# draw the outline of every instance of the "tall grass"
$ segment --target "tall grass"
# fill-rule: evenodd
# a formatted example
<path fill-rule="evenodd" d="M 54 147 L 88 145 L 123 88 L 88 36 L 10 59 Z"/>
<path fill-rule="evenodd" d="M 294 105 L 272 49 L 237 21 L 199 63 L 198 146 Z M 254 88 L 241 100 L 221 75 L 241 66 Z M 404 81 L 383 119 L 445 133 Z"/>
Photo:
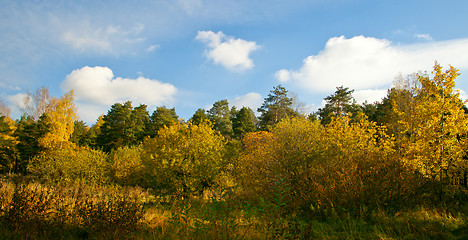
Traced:
<path fill-rule="evenodd" d="M 286 196 L 290 190 L 280 182 L 276 183 L 274 198 L 253 201 L 237 198 L 233 192 L 221 190 L 207 198 L 173 199 L 169 200 L 161 199 L 139 188 L 99 187 L 92 187 L 80 185 L 66 186 L 7 181 L 3 180 L 0 184 L 0 239 L 224 239 L 468 239 L 466 204 L 453 211 L 436 207 L 419 207 L 402 211 L 389 211 L 385 209 L 366 210 L 367 215 L 357 216 L 352 213 L 335 212 L 331 211 L 324 217 L 317 218 L 306 216 L 290 210 Z"/>
<path fill-rule="evenodd" d="M 106 239 L 126 236 L 136 230 L 142 215 L 142 206 L 136 198 L 129 197 L 127 191 L 109 188 L 105 189 L 95 189 L 83 186 L 75 186 L 71 187 L 46 185 L 34 183 L 20 183 L 2 182 L 0 188 L 0 210 L 0 234 L 9 238 L 23 238 L 27 236 L 42 239 L 73 237 L 89 237 Z"/>

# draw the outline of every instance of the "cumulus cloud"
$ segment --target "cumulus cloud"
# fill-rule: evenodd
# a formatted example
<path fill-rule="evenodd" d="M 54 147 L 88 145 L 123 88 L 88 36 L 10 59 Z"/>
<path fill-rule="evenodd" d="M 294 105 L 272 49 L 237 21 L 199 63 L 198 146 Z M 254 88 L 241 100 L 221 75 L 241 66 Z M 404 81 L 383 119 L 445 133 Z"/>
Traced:
<path fill-rule="evenodd" d="M 263 98 L 262 97 L 259 93 L 252 92 L 241 96 L 236 97 L 233 99 L 229 101 L 232 105 L 239 109 L 243 107 L 247 107 L 251 108 L 254 112 L 261 106 L 263 102 Z"/>
<path fill-rule="evenodd" d="M 369 37 L 359 36 L 348 39 L 342 36 L 329 39 L 324 49 L 316 55 L 309 56 L 303 62 L 303 66 L 298 70 L 290 70 L 282 69 L 276 73 L 276 78 L 282 82 L 290 82 L 310 92 L 333 92 L 337 86 L 342 85 L 356 90 L 388 88 L 396 76 L 400 74 L 405 75 L 419 71 L 430 70 L 436 59 L 444 66 L 451 64 L 461 69 L 468 68 L 468 39 L 424 43 L 405 45 L 394 45 L 388 40 Z"/>
<path fill-rule="evenodd" d="M 106 27 L 95 27 L 85 20 L 84 22 L 77 24 L 73 27 L 63 32 L 61 39 L 64 43 L 76 50 L 83 52 L 89 52 L 105 54 L 112 54 L 129 53 L 137 45 L 143 42 L 145 39 L 139 35 L 144 29 L 144 24 L 137 24 L 133 27 L 129 29 L 124 29 L 119 26 L 109 25 Z M 155 47 L 150 46 L 147 48 L 151 48 L 155 49 Z"/>
<path fill-rule="evenodd" d="M 216 33 L 209 31 L 199 31 L 197 35 L 196 39 L 206 44 L 207 48 L 204 53 L 206 57 L 214 62 L 214 64 L 219 64 L 231 71 L 239 72 L 254 68 L 253 60 L 249 57 L 250 53 L 260 48 L 261 47 L 252 41 L 247 41 L 242 39 L 224 35 L 221 31 Z"/>
<path fill-rule="evenodd" d="M 135 79 L 131 79 L 118 77 L 114 77 L 112 70 L 106 67 L 88 67 L 88 66 L 75 70 L 67 76 L 61 85 L 63 91 L 75 90 L 76 99 L 80 104 L 108 106 L 115 103 L 130 100 L 136 104 L 143 103 L 152 106 L 166 104 L 170 104 L 174 102 L 174 96 L 177 92 L 177 88 L 171 84 L 161 82 L 157 80 L 148 79 L 141 76 Z"/>
<path fill-rule="evenodd" d="M 367 89 L 363 90 L 360 90 L 356 91 L 352 94 L 357 103 L 361 104 L 367 101 L 368 103 L 381 102 L 382 99 L 387 96 L 387 89 Z"/>

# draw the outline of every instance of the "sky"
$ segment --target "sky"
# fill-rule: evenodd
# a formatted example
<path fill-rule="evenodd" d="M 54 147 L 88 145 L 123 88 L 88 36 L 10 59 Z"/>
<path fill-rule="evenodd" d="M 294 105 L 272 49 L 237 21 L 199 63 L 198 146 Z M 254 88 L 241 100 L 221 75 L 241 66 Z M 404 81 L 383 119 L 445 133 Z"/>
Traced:
<path fill-rule="evenodd" d="M 59 97 L 73 89 L 80 119 L 91 125 L 115 103 L 130 100 L 134 107 L 146 103 L 150 114 L 159 106 L 173 107 L 181 118 L 188 120 L 198 108 L 209 109 L 215 101 L 227 99 L 231 106 L 259 108 L 273 87 L 280 84 L 296 97 L 305 112 L 315 111 L 324 105 L 323 98 L 332 94 L 340 85 L 354 90 L 354 97 L 359 102 L 375 102 L 384 97 L 396 78 L 418 72 L 431 72 L 436 60 L 446 69 L 450 65 L 459 69 L 461 74 L 455 81 L 463 97 L 468 91 L 468 2 L 464 0 L 385 0 L 119 0 L 29 0 L 0 0 L 0 99 L 11 108 L 13 118 L 20 118 L 25 95 L 43 86 L 48 88 L 52 96 Z"/>

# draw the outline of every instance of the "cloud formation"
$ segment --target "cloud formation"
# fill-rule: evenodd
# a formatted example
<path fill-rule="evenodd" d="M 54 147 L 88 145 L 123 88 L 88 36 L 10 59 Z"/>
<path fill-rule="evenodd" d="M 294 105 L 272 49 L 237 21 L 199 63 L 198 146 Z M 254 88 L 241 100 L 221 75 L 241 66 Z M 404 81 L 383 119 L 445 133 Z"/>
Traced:
<path fill-rule="evenodd" d="M 261 94 L 253 92 L 240 96 L 235 98 L 229 101 L 230 102 L 232 106 L 234 106 L 239 109 L 243 107 L 247 107 L 251 108 L 254 112 L 256 112 L 258 108 L 262 105 L 263 101 Z"/>
<path fill-rule="evenodd" d="M 242 39 L 224 35 L 221 31 L 215 33 L 211 31 L 198 31 L 196 39 L 206 44 L 207 48 L 204 53 L 206 57 L 214 62 L 214 64 L 221 65 L 231 71 L 240 72 L 254 68 L 253 60 L 249 57 L 250 53 L 260 48 L 261 47 L 252 41 L 247 41 Z"/>
<path fill-rule="evenodd" d="M 342 85 L 356 90 L 388 88 L 397 75 L 401 73 L 403 76 L 415 72 L 428 70 L 430 71 L 436 60 L 444 66 L 451 64 L 461 69 L 468 68 L 468 39 L 462 39 L 456 40 L 405 45 L 394 45 L 388 40 L 370 37 L 358 36 L 348 39 L 342 36 L 329 39 L 324 49 L 318 54 L 307 57 L 303 62 L 303 66 L 298 70 L 289 70 L 283 69 L 276 72 L 275 76 L 281 82 L 291 82 L 311 92 L 333 92 L 337 86 Z"/>
<path fill-rule="evenodd" d="M 141 44 L 145 39 L 140 36 L 144 28 L 144 24 L 136 24 L 133 28 L 125 29 L 119 26 L 109 25 L 105 28 L 92 26 L 88 21 L 85 21 L 64 32 L 61 39 L 64 43 L 76 50 L 83 52 L 89 52 L 105 54 L 115 54 L 126 53 L 125 51 L 131 50 L 136 47 L 136 45 Z M 151 50 L 154 50 L 154 47 L 150 46 Z"/>
<path fill-rule="evenodd" d="M 174 97 L 177 92 L 177 88 L 171 84 L 161 82 L 157 80 L 148 79 L 143 77 L 139 77 L 135 79 L 131 79 L 118 77 L 115 78 L 112 70 L 106 67 L 89 67 L 88 66 L 75 70 L 67 76 L 61 85 L 62 90 L 67 91 L 74 89 L 77 100 L 79 104 L 109 106 L 117 102 L 122 102 L 130 100 L 135 104 L 143 103 L 149 106 L 154 106 L 166 104 L 172 104 L 174 101 Z M 98 116 L 93 116 L 94 120 Z"/>

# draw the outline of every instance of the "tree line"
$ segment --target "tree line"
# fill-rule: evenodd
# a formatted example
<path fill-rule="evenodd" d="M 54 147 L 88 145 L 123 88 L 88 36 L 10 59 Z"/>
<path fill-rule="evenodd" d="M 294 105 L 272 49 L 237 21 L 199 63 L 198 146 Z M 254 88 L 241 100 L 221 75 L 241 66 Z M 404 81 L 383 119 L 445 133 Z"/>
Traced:
<path fill-rule="evenodd" d="M 261 197 L 274 199 L 280 188 L 288 189 L 285 197 L 295 209 L 311 213 L 333 208 L 359 209 L 363 206 L 402 206 L 421 201 L 451 201 L 467 188 L 468 119 L 465 105 L 454 85 L 459 70 L 451 66 L 445 72 L 437 62 L 431 74 L 417 74 L 400 79 L 381 102 L 357 104 L 352 95 L 353 90 L 343 86 L 337 87 L 335 92 L 324 99 L 326 104 L 316 112 L 306 116 L 293 107 L 293 99 L 282 85 L 274 87 L 257 110 L 258 118 L 252 109 L 230 107 L 227 100 L 216 101 L 209 110 L 198 109 L 187 122 L 179 118 L 174 108 L 157 107 L 151 115 L 144 104 L 134 107 L 130 101 L 115 104 L 90 127 L 77 119 L 72 91 L 59 98 L 50 97 L 46 87 L 28 95 L 24 116 L 14 121 L 5 114 L 0 119 L 0 171 L 4 174 L 17 174 L 31 176 L 43 181 L 60 182 L 84 181 L 95 184 L 111 184 L 139 186 L 152 189 L 156 194 L 183 197 L 200 195 L 211 189 L 236 189 L 238 196 L 250 199 Z"/>

